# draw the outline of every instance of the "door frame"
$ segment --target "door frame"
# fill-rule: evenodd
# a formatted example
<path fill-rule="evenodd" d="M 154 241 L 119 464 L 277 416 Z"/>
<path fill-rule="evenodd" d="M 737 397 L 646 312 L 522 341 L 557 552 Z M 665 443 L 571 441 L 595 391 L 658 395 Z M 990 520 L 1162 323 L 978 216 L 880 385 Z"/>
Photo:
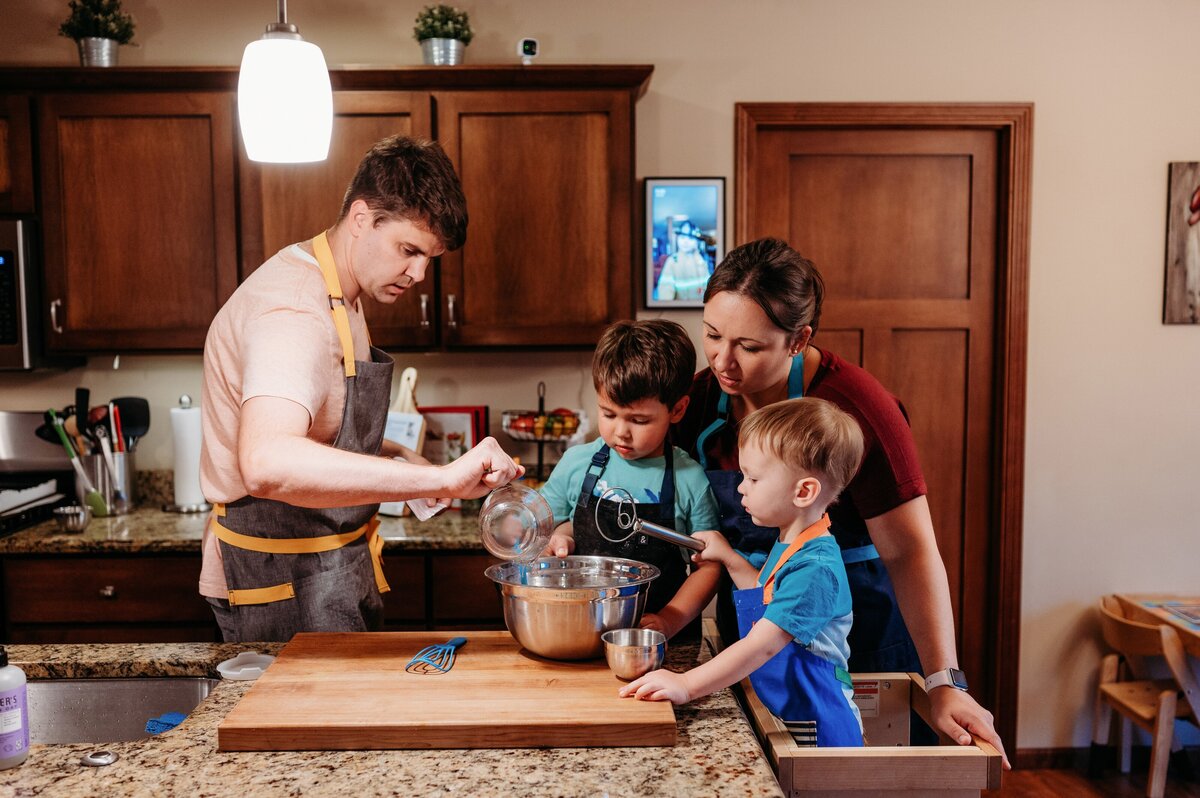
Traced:
<path fill-rule="evenodd" d="M 991 514 L 995 521 L 988 547 L 986 612 L 990 627 L 995 630 L 998 661 L 1009 665 L 995 668 L 991 679 L 977 692 L 996 714 L 996 729 L 1011 751 L 1017 751 L 1018 673 L 1019 668 L 1023 509 L 1029 253 L 1033 103 L 791 103 L 735 103 L 735 243 L 742 244 L 748 227 L 750 166 L 754 161 L 756 134 L 763 129 L 913 129 L 950 128 L 992 131 L 997 135 L 998 155 L 994 405 L 997 409 L 992 441 L 994 474 L 991 486 Z"/>

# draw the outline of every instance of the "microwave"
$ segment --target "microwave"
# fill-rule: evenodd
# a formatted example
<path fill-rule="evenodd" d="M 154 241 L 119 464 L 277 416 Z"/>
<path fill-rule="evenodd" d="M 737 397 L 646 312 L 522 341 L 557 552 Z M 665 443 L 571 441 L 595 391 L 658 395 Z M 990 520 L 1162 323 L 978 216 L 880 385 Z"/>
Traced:
<path fill-rule="evenodd" d="M 79 359 L 47 358 L 43 346 L 43 324 L 45 308 L 41 299 L 41 276 L 36 264 L 36 232 L 33 220 L 28 218 L 0 218 L 0 370 L 13 371 L 55 366 L 79 365 Z"/>

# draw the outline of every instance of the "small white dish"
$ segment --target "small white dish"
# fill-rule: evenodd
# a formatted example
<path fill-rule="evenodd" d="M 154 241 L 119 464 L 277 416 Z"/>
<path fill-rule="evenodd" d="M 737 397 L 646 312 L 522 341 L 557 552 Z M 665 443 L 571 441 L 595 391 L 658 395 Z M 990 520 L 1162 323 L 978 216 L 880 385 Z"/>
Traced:
<path fill-rule="evenodd" d="M 256 680 L 274 660 L 274 656 L 252 652 L 242 652 L 233 658 L 221 662 L 217 667 L 217 671 L 223 678 L 233 680 Z"/>

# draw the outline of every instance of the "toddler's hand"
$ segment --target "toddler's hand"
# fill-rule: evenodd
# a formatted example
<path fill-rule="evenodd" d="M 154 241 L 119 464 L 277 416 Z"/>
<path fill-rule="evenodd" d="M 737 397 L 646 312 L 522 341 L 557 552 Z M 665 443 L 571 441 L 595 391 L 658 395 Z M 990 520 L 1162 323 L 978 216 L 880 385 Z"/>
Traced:
<path fill-rule="evenodd" d="M 683 675 L 664 669 L 659 669 L 645 675 L 621 688 L 618 693 L 620 697 L 634 697 L 644 700 L 658 701 L 667 700 L 674 704 L 683 704 L 691 699 Z"/>
<path fill-rule="evenodd" d="M 561 558 L 565 558 L 572 553 L 574 546 L 573 536 L 556 533 L 551 536 L 543 553 L 544 556 L 556 556 Z"/>
<path fill-rule="evenodd" d="M 723 535 L 716 531 L 699 531 L 692 534 L 692 537 L 702 540 L 706 544 L 704 549 L 692 555 L 692 560 L 697 563 L 708 562 L 716 562 L 724 565 L 734 553 L 733 549 Z"/>

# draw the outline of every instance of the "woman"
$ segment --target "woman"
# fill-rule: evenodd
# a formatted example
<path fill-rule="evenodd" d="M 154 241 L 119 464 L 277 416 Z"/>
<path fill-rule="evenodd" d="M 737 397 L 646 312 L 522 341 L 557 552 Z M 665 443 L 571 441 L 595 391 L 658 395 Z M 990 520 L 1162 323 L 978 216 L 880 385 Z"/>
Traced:
<path fill-rule="evenodd" d="M 665 260 L 657 285 L 656 298 L 662 300 L 698 301 L 702 299 L 706 283 L 710 273 L 709 261 L 700 250 L 702 236 L 698 229 L 688 220 L 683 220 L 675 230 L 675 241 L 676 251 Z"/>
<path fill-rule="evenodd" d="M 713 272 L 704 295 L 704 349 L 710 368 L 695 375 L 687 412 L 673 432 L 673 441 L 705 466 L 720 507 L 722 531 L 741 551 L 767 553 L 778 531 L 755 526 L 743 509 L 738 492 L 737 422 L 760 407 L 805 394 L 830 400 L 856 418 L 863 430 L 867 448 L 861 468 L 829 513 L 833 532 L 842 550 L 853 595 L 854 621 L 850 636 L 850 671 L 922 671 L 927 674 L 935 728 L 966 745 L 972 732 L 1004 752 L 989 713 L 956 684 L 963 681 L 957 668 L 952 611 L 945 568 L 939 556 L 914 442 L 902 406 L 866 371 L 811 343 L 819 322 L 824 286 L 816 267 L 781 240 L 761 239 L 733 250 Z M 718 618 L 724 635 L 736 634 L 726 620 L 732 616 L 728 589 L 719 593 Z"/>

